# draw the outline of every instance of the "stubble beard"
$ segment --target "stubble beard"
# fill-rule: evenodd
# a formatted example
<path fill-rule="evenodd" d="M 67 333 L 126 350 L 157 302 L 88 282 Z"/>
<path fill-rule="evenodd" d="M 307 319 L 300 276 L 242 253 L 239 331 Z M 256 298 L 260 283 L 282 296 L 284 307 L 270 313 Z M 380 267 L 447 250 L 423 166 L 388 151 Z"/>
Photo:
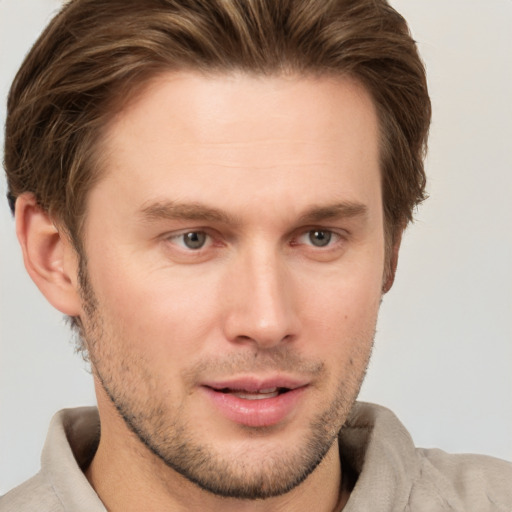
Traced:
<path fill-rule="evenodd" d="M 344 372 L 352 370 L 351 374 L 340 380 L 334 396 L 322 411 L 310 421 L 309 427 L 296 445 L 279 451 L 271 450 L 259 455 L 256 462 L 251 460 L 250 434 L 246 453 L 229 454 L 223 453 L 206 439 L 197 439 L 191 433 L 195 432 L 201 435 L 201 427 L 189 423 L 180 413 L 180 408 L 171 411 L 163 399 L 159 400 L 159 386 L 150 368 L 141 364 L 141 359 L 114 350 L 115 341 L 113 336 L 106 333 L 105 322 L 100 313 L 97 301 L 84 272 L 82 286 L 82 298 L 87 317 L 80 327 L 80 335 L 94 374 L 129 429 L 146 448 L 167 466 L 204 490 L 221 497 L 251 500 L 258 500 L 283 495 L 300 485 L 319 465 L 331 447 L 348 416 L 356 399 L 365 374 L 373 343 L 374 330 L 363 339 L 353 342 L 352 346 L 367 347 L 364 364 L 358 375 L 351 362 Z M 281 355 L 275 357 L 282 361 L 291 359 Z M 264 428 L 259 428 L 257 434 L 265 436 Z"/>

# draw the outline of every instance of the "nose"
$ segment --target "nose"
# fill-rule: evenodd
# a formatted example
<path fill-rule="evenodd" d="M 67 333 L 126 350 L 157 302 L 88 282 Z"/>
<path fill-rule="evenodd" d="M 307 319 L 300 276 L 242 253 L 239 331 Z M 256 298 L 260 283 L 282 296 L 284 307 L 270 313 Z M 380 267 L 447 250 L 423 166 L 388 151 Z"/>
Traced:
<path fill-rule="evenodd" d="M 268 349 L 276 346 L 284 342 L 290 342 L 298 335 L 299 325 L 297 313 L 297 299 L 289 271 L 283 258 L 279 255 L 277 250 L 259 249 L 240 256 L 234 264 L 223 287 L 224 302 L 226 306 L 226 313 L 224 321 L 224 334 L 229 341 L 237 343 L 251 343 L 262 349 Z"/>

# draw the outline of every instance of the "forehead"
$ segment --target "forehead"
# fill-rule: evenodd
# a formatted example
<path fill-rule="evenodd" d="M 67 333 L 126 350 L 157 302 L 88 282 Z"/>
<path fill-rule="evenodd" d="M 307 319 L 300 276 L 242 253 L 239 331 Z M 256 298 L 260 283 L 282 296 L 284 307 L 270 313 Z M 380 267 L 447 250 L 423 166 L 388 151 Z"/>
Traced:
<path fill-rule="evenodd" d="M 323 139 L 339 136 L 344 124 L 350 131 L 363 127 L 367 132 L 376 119 L 376 112 L 370 95 L 357 80 L 349 76 L 272 75 L 268 76 L 239 72 L 212 74 L 182 71 L 161 73 L 136 88 L 131 98 L 109 124 L 106 131 L 107 139 L 120 141 L 129 124 L 147 127 L 139 136 L 149 133 L 152 127 L 162 129 L 167 124 L 164 135 L 172 135 L 171 143 L 204 142 L 215 143 L 224 142 L 227 134 L 229 142 L 246 142 L 248 134 L 253 142 L 257 139 L 267 140 L 272 136 L 277 139 L 288 135 L 299 135 L 311 139 L 315 137 Z M 310 125 L 306 133 L 298 133 L 306 125 Z M 296 132 L 290 133 L 291 123 L 295 124 Z"/>
<path fill-rule="evenodd" d="M 211 202 L 218 197 L 228 197 L 237 186 L 240 194 L 250 193 L 251 197 L 274 202 L 296 193 L 328 195 L 340 190 L 349 201 L 353 195 L 373 193 L 376 186 L 380 189 L 377 116 L 371 97 L 361 85 L 351 78 L 280 76 L 265 77 L 242 74 L 203 75 L 191 72 L 169 72 L 153 79 L 113 120 L 107 128 L 102 150 L 107 156 L 99 188 L 104 181 L 114 190 L 121 191 L 141 207 L 148 202 L 169 199 L 169 194 L 188 200 Z"/>

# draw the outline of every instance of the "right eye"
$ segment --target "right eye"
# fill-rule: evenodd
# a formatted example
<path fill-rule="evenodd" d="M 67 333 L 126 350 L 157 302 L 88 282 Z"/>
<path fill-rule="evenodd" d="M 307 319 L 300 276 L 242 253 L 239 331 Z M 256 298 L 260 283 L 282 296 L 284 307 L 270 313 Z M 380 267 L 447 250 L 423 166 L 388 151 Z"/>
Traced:
<path fill-rule="evenodd" d="M 204 248 L 207 244 L 211 243 L 210 237 L 203 231 L 189 231 L 176 234 L 170 236 L 167 240 L 177 245 L 181 248 L 187 250 L 196 251 Z"/>

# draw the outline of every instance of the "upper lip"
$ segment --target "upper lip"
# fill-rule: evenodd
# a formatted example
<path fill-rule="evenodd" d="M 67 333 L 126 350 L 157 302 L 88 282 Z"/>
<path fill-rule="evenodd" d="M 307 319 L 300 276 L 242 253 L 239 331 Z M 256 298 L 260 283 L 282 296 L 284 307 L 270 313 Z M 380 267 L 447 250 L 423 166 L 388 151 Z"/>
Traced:
<path fill-rule="evenodd" d="M 202 385 L 218 391 L 227 389 L 240 391 L 255 392 L 277 388 L 292 390 L 309 385 L 309 380 L 282 375 L 280 376 L 264 377 L 248 376 L 203 382 Z"/>

